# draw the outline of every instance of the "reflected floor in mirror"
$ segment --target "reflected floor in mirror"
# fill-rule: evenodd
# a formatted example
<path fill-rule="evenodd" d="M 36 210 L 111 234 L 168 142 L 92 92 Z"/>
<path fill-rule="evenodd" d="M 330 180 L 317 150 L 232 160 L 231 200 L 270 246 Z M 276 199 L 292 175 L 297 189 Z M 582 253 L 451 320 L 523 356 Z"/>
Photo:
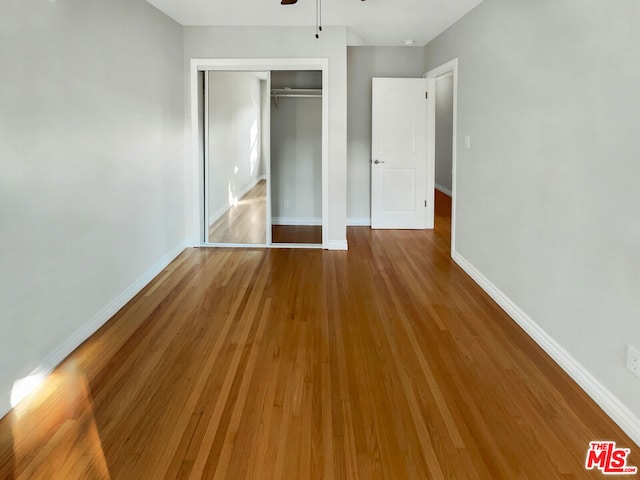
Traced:
<path fill-rule="evenodd" d="M 233 206 L 209 228 L 209 243 L 266 244 L 266 181 L 262 180 L 248 192 Z"/>

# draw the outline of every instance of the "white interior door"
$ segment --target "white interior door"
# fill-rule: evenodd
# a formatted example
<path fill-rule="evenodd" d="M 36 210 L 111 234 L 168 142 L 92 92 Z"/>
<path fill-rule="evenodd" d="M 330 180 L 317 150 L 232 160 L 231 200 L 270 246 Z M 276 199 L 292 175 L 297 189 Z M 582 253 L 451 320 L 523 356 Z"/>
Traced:
<path fill-rule="evenodd" d="M 421 78 L 373 78 L 372 120 L 371 207 L 371 223 L 373 229 L 425 229 L 429 224 L 429 212 L 433 210 L 433 202 L 428 202 L 427 187 L 427 115 L 426 80 Z"/>

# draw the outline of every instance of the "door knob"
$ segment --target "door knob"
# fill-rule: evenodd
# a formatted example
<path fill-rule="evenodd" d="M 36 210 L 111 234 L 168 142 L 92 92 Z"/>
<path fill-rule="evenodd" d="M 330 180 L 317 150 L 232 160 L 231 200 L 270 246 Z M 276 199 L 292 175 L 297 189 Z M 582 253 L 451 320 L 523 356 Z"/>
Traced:
<path fill-rule="evenodd" d="M 378 165 L 377 164 L 385 163 L 384 161 L 374 160 L 374 164 Z"/>

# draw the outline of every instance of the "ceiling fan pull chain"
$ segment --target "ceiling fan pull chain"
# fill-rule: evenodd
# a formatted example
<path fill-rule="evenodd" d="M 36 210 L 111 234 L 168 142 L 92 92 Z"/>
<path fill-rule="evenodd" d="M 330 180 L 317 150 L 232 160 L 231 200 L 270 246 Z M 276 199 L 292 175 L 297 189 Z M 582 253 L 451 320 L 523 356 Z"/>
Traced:
<path fill-rule="evenodd" d="M 319 18 L 319 22 L 318 20 L 319 26 L 319 30 L 321 33 L 323 29 L 322 26 L 322 0 L 318 0 Z"/>
<path fill-rule="evenodd" d="M 320 23 L 319 16 L 319 1 L 321 0 L 316 0 L 316 31 L 315 38 L 318 39 L 319 37 L 319 30 L 320 32 L 319 23 Z"/>

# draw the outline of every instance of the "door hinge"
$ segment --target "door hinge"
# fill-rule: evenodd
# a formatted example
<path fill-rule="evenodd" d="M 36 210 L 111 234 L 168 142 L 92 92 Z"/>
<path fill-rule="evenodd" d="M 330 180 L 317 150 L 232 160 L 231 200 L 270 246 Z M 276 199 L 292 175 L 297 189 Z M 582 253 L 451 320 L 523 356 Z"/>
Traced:
<path fill-rule="evenodd" d="M 428 99 L 428 92 L 425 92 L 425 99 Z"/>
<path fill-rule="evenodd" d="M 424 204 L 425 209 L 427 206 L 427 202 L 425 199 Z"/>

